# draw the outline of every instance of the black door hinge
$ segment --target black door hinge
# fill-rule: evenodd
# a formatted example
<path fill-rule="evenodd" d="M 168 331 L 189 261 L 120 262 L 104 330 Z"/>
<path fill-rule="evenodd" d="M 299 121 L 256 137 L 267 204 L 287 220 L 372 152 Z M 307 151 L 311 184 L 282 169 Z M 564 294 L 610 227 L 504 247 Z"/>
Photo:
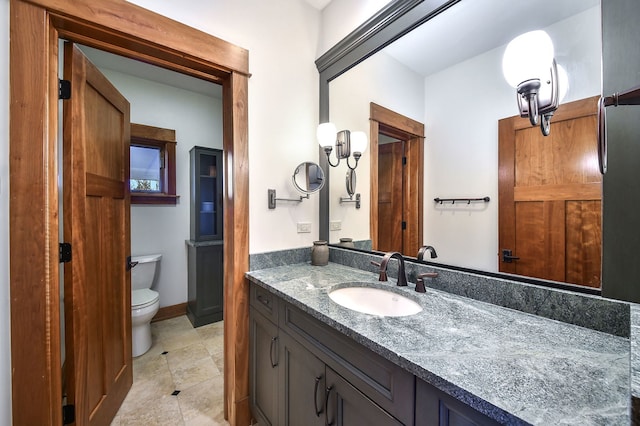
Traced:
<path fill-rule="evenodd" d="M 64 80 L 60 79 L 59 82 L 59 88 L 58 93 L 59 99 L 65 100 L 70 99 L 71 95 L 71 82 L 68 80 Z"/>
<path fill-rule="evenodd" d="M 62 406 L 62 415 L 63 425 L 71 424 L 75 422 L 75 409 L 74 405 L 66 405 Z"/>
<path fill-rule="evenodd" d="M 62 263 L 66 263 L 71 261 L 72 257 L 72 248 L 70 243 L 60 243 L 59 246 L 59 262 Z"/>
<path fill-rule="evenodd" d="M 407 164 L 407 158 L 408 157 L 404 156 L 402 158 L 402 164 L 403 166 Z"/>
<path fill-rule="evenodd" d="M 407 225 L 406 221 L 402 221 L 401 228 L 402 226 L 402 230 L 406 230 L 407 226 Z"/>

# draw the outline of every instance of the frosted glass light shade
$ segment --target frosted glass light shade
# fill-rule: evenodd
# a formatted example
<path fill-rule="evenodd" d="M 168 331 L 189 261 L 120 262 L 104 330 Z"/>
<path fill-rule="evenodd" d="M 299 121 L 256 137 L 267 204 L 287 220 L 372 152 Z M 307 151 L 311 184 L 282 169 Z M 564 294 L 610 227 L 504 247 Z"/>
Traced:
<path fill-rule="evenodd" d="M 569 80 L 567 71 L 561 65 L 557 65 L 558 85 L 559 95 L 559 99 L 558 103 L 561 103 L 565 97 L 569 89 Z"/>
<path fill-rule="evenodd" d="M 365 133 L 361 131 L 355 131 L 351 132 L 350 139 L 350 145 L 351 152 L 358 152 L 362 153 L 366 150 L 368 142 L 367 137 Z"/>
<path fill-rule="evenodd" d="M 318 126 L 317 131 L 317 139 L 319 144 L 323 147 L 333 147 L 336 141 L 337 128 L 332 122 L 328 122 L 326 123 L 322 123 Z"/>
<path fill-rule="evenodd" d="M 524 81 L 531 79 L 538 78 L 542 80 L 548 76 L 552 61 L 554 57 L 554 49 L 552 41 L 548 34 L 544 31 L 540 30 L 536 30 L 521 35 L 515 38 L 508 44 L 504 54 L 502 64 L 504 77 L 509 84 L 515 88 Z"/>

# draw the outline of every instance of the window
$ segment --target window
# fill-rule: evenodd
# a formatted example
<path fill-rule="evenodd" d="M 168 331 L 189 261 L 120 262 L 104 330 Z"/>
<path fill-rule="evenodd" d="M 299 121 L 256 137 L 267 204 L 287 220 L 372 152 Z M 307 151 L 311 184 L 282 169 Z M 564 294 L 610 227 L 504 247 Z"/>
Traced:
<path fill-rule="evenodd" d="M 131 123 L 130 159 L 130 178 L 131 204 L 176 204 L 177 200 L 175 179 L 176 175 L 175 152 L 176 148 L 175 131 L 170 129 L 166 129 Z"/>

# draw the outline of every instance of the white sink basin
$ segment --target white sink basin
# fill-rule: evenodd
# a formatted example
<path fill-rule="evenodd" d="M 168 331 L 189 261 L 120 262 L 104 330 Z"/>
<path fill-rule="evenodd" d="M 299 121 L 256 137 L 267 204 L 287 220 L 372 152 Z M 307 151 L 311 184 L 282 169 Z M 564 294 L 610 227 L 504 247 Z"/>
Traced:
<path fill-rule="evenodd" d="M 414 301 L 408 298 L 394 292 L 382 289 L 370 287 L 353 286 L 335 289 L 329 292 L 329 297 L 335 302 L 346 308 L 359 312 L 379 316 L 387 316 L 394 317 L 414 315 L 422 311 L 422 307 Z"/>

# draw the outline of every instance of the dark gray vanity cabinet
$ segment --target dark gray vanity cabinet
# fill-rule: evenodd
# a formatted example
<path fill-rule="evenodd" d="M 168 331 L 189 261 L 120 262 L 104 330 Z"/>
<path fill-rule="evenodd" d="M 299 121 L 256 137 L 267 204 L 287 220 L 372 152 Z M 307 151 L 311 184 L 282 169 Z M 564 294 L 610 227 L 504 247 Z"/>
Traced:
<path fill-rule="evenodd" d="M 223 320 L 223 268 L 224 262 L 222 232 L 223 225 L 222 202 L 222 150 L 195 146 L 190 151 L 190 240 L 186 241 L 188 252 L 188 290 L 187 315 L 194 327 L 196 327 Z"/>
<path fill-rule="evenodd" d="M 327 394 L 325 411 L 327 409 L 327 424 L 340 426 L 359 425 L 394 426 L 402 426 L 403 424 L 392 416 L 371 400 L 354 386 L 332 370 L 331 368 L 327 367 L 327 386 L 326 390 Z"/>
<path fill-rule="evenodd" d="M 280 424 L 293 426 L 297 425 L 320 426 L 325 425 L 325 411 L 324 411 L 326 382 L 325 364 L 286 333 L 281 332 L 279 337 L 280 345 L 280 367 L 279 388 L 281 392 L 283 401 L 280 405 Z"/>
<path fill-rule="evenodd" d="M 250 294 L 250 403 L 253 414 L 260 425 L 307 426 L 331 424 L 336 425 L 413 425 L 414 376 L 386 361 L 354 342 L 349 346 L 348 340 L 305 313 L 293 307 L 262 288 L 252 284 Z"/>
<path fill-rule="evenodd" d="M 278 393 L 278 375 L 279 371 L 278 348 L 278 331 L 277 326 L 255 310 L 251 308 L 250 313 L 250 375 L 251 379 L 250 388 L 250 403 L 254 415 L 262 426 L 278 425 L 278 401 L 280 397 Z"/>
<path fill-rule="evenodd" d="M 259 425 L 306 426 L 341 425 L 395 426 L 402 425 L 413 426 L 495 426 L 499 423 L 427 383 L 368 349 L 354 340 L 321 322 L 258 285 L 250 283 L 250 408 Z"/>
<path fill-rule="evenodd" d="M 434 387 L 419 379 L 416 382 L 416 426 L 429 426 L 433 425 L 446 426 L 497 426 L 501 424 L 487 417 L 470 407 L 450 396 L 438 390 Z"/>

